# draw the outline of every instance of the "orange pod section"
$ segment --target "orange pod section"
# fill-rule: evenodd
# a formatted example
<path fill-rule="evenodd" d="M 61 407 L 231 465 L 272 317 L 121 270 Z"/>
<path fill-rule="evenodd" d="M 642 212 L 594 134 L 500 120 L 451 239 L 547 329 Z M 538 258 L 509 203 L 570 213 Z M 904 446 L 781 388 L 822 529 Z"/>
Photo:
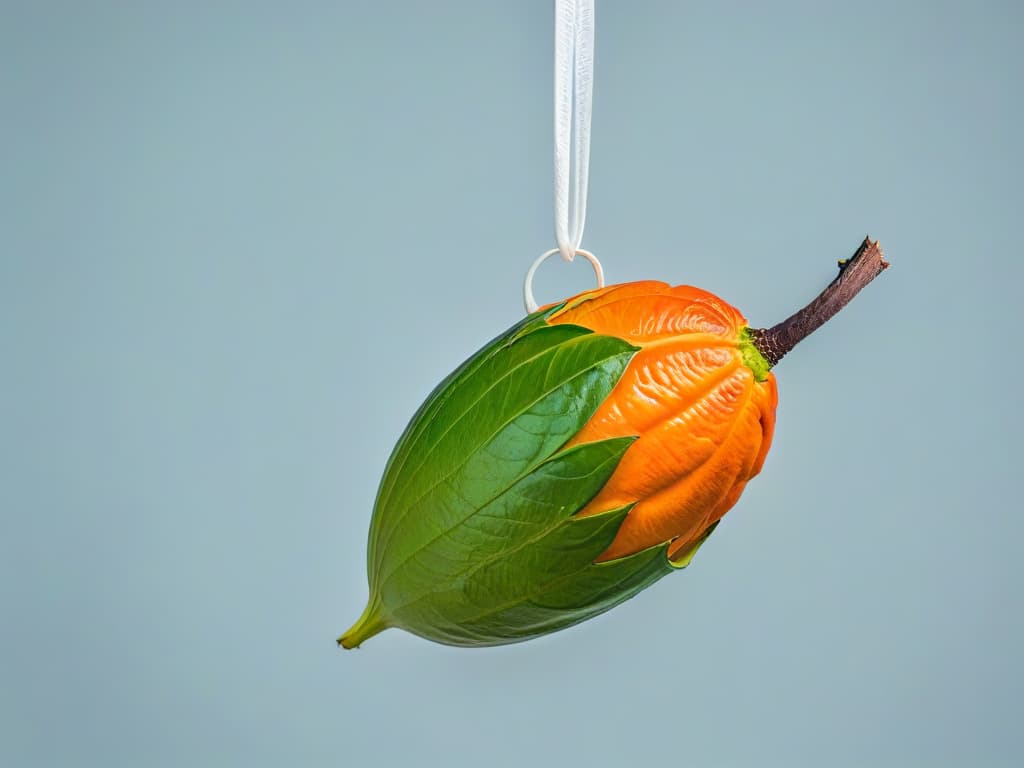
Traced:
<path fill-rule="evenodd" d="M 627 436 L 637 436 L 606 485 L 577 515 L 585 516 L 632 504 L 615 538 L 598 561 L 614 560 L 669 541 L 672 560 L 685 560 L 702 541 L 705 533 L 736 503 L 747 482 L 760 471 L 772 440 L 777 400 L 776 381 L 767 364 L 748 339 L 746 319 L 736 308 L 712 294 L 692 286 L 672 286 L 656 280 L 611 286 L 582 294 L 548 317 L 549 324 L 572 324 L 623 339 L 639 348 L 617 385 L 569 445 Z"/>

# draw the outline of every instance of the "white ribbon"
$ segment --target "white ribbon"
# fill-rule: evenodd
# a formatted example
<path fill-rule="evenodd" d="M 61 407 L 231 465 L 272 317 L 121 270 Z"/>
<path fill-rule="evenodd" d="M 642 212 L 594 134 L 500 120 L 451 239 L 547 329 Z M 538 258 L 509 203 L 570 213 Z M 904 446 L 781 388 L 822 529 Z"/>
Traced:
<path fill-rule="evenodd" d="M 571 262 L 577 253 L 584 255 L 594 268 L 600 288 L 604 286 L 603 270 L 597 258 L 581 249 L 585 221 L 589 171 L 589 149 L 592 106 L 594 50 L 594 0 L 555 0 L 554 149 L 554 183 L 555 233 L 557 248 L 538 257 L 530 267 L 524 283 L 524 301 L 528 314 L 539 308 L 532 293 L 532 278 L 541 263 L 556 252 L 566 261 Z"/>
<path fill-rule="evenodd" d="M 555 0 L 555 25 L 554 124 L 555 235 L 558 249 L 565 261 L 572 261 L 581 245 L 585 220 L 589 165 L 589 150 L 592 106 L 594 49 L 594 0 Z"/>

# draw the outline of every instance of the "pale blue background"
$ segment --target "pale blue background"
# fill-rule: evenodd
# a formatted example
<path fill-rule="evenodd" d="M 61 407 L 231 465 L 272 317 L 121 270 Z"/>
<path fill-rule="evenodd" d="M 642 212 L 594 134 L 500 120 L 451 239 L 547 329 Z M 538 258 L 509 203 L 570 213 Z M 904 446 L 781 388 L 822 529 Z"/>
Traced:
<path fill-rule="evenodd" d="M 601 254 L 613 281 L 653 277 L 701 285 L 736 303 L 755 324 L 772 324 L 814 294 L 866 233 L 880 238 L 894 267 L 781 365 L 778 437 L 765 469 L 690 568 L 598 620 L 532 643 L 477 652 L 444 648 L 392 630 L 348 654 L 333 643 L 363 608 L 365 534 L 380 470 L 408 417 L 433 384 L 520 313 L 521 276 L 532 258 L 551 245 L 551 14 L 549 2 L 39 2 L 0 5 L 0 601 L 0 762 L 4 765 L 190 766 L 1021 765 L 1022 659 L 1020 444 L 1024 14 L 1019 3 L 781 3 L 600 2 L 591 197 L 585 245 Z M 543 301 L 590 286 L 587 268 L 549 263 L 538 280 Z"/>

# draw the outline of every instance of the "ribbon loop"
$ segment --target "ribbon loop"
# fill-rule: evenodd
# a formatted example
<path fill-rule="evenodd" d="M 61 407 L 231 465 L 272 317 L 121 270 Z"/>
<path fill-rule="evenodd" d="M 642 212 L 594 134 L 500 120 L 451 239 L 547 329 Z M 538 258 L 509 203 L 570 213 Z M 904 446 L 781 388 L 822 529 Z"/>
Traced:
<path fill-rule="evenodd" d="M 533 262 L 526 275 L 524 283 L 524 301 L 528 314 L 535 312 L 539 307 L 534 296 L 532 288 L 533 278 L 537 270 L 543 262 L 560 251 L 556 248 L 545 252 Z M 578 247 L 575 253 L 582 256 L 592 265 L 596 276 L 598 288 L 603 288 L 605 284 L 602 265 L 595 255 Z"/>

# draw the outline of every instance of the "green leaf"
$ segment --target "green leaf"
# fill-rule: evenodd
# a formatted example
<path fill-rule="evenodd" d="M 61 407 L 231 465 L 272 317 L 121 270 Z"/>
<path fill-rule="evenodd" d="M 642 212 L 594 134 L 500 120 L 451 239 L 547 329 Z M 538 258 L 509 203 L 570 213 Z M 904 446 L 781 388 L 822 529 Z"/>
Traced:
<path fill-rule="evenodd" d="M 514 484 L 498 498 L 400 563 L 381 584 L 380 599 L 389 623 L 436 641 L 458 645 L 488 645 L 521 640 L 568 626 L 607 610 L 670 571 L 663 547 L 606 564 L 593 563 L 612 541 L 630 507 L 583 518 L 572 517 L 605 483 L 633 439 L 620 438 L 577 446 L 560 453 Z"/>
<path fill-rule="evenodd" d="M 605 483 L 633 438 L 619 438 L 578 446 L 559 453 L 517 481 L 494 499 L 462 520 L 423 544 L 403 561 L 392 563 L 382 577 L 378 592 L 390 606 L 406 605 L 426 594 L 438 592 L 437 585 L 457 585 L 461 593 L 463 584 L 513 579 L 524 580 L 543 577 L 538 570 L 558 568 L 559 563 L 535 562 L 545 539 L 553 529 L 571 521 L 571 516 L 588 502 Z M 567 559 L 578 557 L 590 563 L 602 550 L 590 556 L 573 551 Z M 509 577 L 509 570 L 519 571 Z"/>
<path fill-rule="evenodd" d="M 613 389 L 637 349 L 623 340 L 569 325 L 548 326 L 544 318 L 554 309 L 534 314 L 483 348 L 436 388 L 417 412 L 397 444 L 382 479 L 371 526 L 369 550 L 370 599 L 364 614 L 338 642 L 350 648 L 391 625 L 442 643 L 473 646 L 515 642 L 569 626 L 606 611 L 672 571 L 666 544 L 611 562 L 594 564 L 614 539 L 630 506 L 581 518 L 574 517 L 604 486 L 635 437 L 618 438 L 564 448 Z"/>
<path fill-rule="evenodd" d="M 370 591 L 430 542 L 455 527 L 504 494 L 516 482 L 547 459 L 581 428 L 619 380 L 636 348 L 621 339 L 599 335 L 572 325 L 547 326 L 536 317 L 512 330 L 477 354 L 430 396 L 406 430 L 389 464 L 381 485 L 370 533 Z"/>
<path fill-rule="evenodd" d="M 606 563 L 592 564 L 519 600 L 515 603 L 475 621 L 461 623 L 448 639 L 430 638 L 456 645 L 481 645 L 479 641 L 466 643 L 465 638 L 490 637 L 489 645 L 519 641 L 563 629 L 599 615 L 632 597 L 672 571 L 667 559 L 668 544 L 653 547 L 630 556 Z M 623 520 L 621 516 L 616 518 L 616 527 Z"/>
<path fill-rule="evenodd" d="M 545 325 L 545 317 L 557 307 L 546 312 L 529 315 L 506 332 L 496 337 L 444 379 L 429 395 L 410 420 L 409 424 L 399 439 L 386 466 L 375 506 L 383 506 L 400 474 L 398 468 L 404 464 L 412 447 L 422 434 L 422 430 L 434 421 L 439 410 L 443 408 L 449 396 L 456 388 L 451 385 L 459 379 L 468 378 L 485 362 L 520 337 Z"/>

